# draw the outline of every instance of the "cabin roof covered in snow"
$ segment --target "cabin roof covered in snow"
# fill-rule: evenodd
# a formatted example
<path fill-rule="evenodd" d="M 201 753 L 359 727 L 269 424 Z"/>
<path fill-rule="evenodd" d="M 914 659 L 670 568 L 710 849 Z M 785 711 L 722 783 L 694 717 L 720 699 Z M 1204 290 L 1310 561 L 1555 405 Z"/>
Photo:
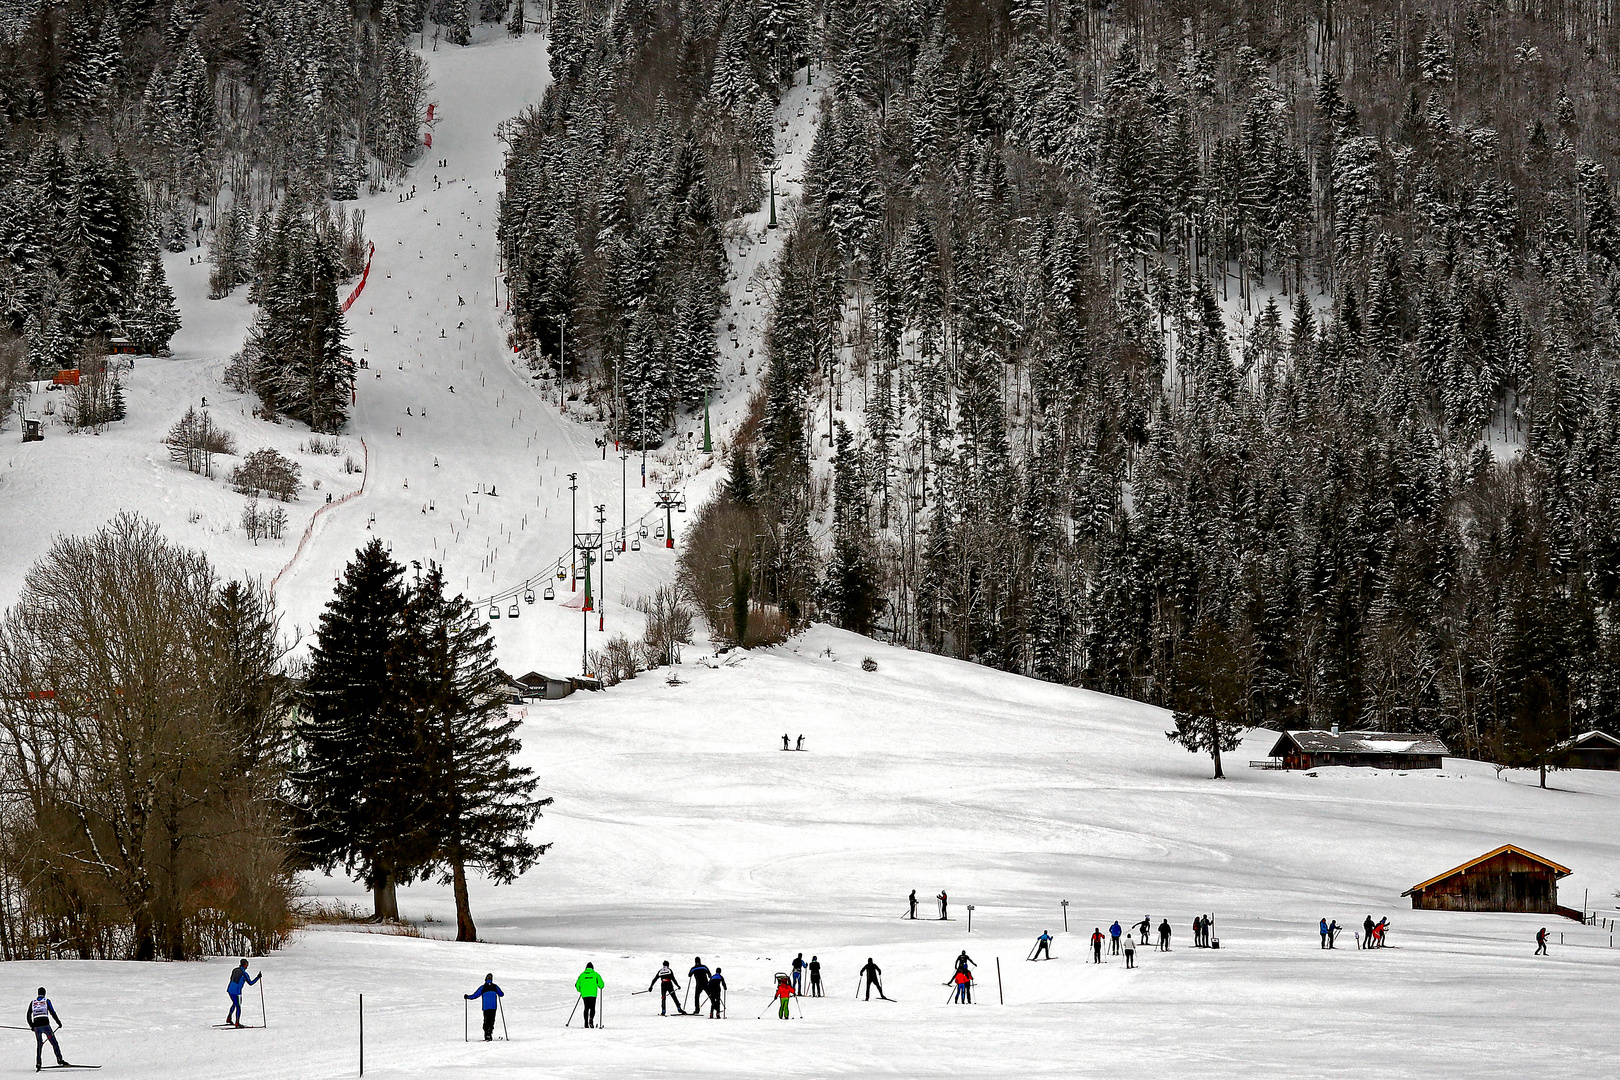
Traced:
<path fill-rule="evenodd" d="M 1609 734 L 1598 730 L 1590 730 L 1574 737 L 1559 744 L 1560 749 L 1580 748 L 1599 749 L 1620 749 L 1620 740 Z"/>
<path fill-rule="evenodd" d="M 1303 730 L 1284 732 L 1270 753 L 1275 757 L 1286 755 L 1291 746 L 1304 753 L 1448 755 L 1450 751 L 1443 741 L 1433 735 L 1376 731 L 1348 731 Z"/>

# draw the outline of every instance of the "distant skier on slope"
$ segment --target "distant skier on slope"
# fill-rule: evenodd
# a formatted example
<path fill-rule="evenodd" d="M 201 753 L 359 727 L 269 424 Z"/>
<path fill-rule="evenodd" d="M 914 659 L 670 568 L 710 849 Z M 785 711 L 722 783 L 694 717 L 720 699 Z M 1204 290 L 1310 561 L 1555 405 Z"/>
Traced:
<path fill-rule="evenodd" d="M 791 999 L 795 994 L 786 974 L 778 974 L 775 995 L 779 1002 L 779 1018 L 785 1020 L 790 1018 Z"/>
<path fill-rule="evenodd" d="M 939 905 L 939 921 L 945 921 L 948 917 L 948 897 L 946 891 L 942 890 L 940 894 L 936 897 Z"/>
<path fill-rule="evenodd" d="M 29 1005 L 26 1010 L 29 1028 L 36 1034 L 36 1071 L 40 1071 L 44 1043 L 48 1039 L 52 1047 L 58 1065 L 68 1065 L 63 1057 L 52 1026 L 52 1019 L 59 1028 L 62 1022 L 56 1013 L 53 1005 L 46 996 L 46 988 L 39 987 L 37 997 Z"/>
<path fill-rule="evenodd" d="M 957 988 L 953 999 L 954 1003 L 971 1003 L 971 991 L 972 975 L 964 969 L 959 969 L 952 978 Z"/>
<path fill-rule="evenodd" d="M 1341 929 L 1338 923 L 1334 920 L 1329 923 L 1327 930 L 1327 947 L 1331 950 L 1336 948 L 1336 938 Z"/>
<path fill-rule="evenodd" d="M 796 956 L 792 962 L 791 969 L 791 980 L 795 994 L 802 994 L 802 983 L 805 964 L 801 951 Z"/>
<path fill-rule="evenodd" d="M 909 918 L 913 920 L 917 919 L 917 895 L 915 889 L 911 889 L 908 900 L 909 910 Z"/>
<path fill-rule="evenodd" d="M 648 988 L 649 993 L 655 986 L 660 986 L 660 995 L 661 1015 L 667 1015 L 667 1005 L 672 998 L 680 1015 L 686 1015 L 680 999 L 680 987 L 676 982 L 675 974 L 666 960 L 655 975 Z"/>
<path fill-rule="evenodd" d="M 1172 930 L 1167 918 L 1160 922 L 1158 929 L 1159 937 L 1159 951 L 1170 951 L 1170 943 Z"/>
<path fill-rule="evenodd" d="M 239 1028 L 243 1026 L 240 1022 L 241 1008 L 240 997 L 245 985 L 255 985 L 263 975 L 249 978 L 247 970 L 249 962 L 246 958 L 242 958 L 238 966 L 232 970 L 227 990 L 231 1003 L 225 1023 Z"/>
<path fill-rule="evenodd" d="M 785 733 L 782 737 L 783 745 L 782 749 L 785 751 L 790 751 L 790 736 Z"/>
<path fill-rule="evenodd" d="M 1111 941 L 1111 955 L 1119 955 L 1120 951 L 1120 941 L 1122 934 L 1122 927 L 1116 918 L 1109 929 Z"/>
<path fill-rule="evenodd" d="M 1374 926 L 1374 922 L 1372 918 L 1369 914 L 1364 921 L 1363 926 L 1363 934 L 1359 946 L 1360 948 L 1369 949 L 1373 947 L 1372 942 Z"/>
<path fill-rule="evenodd" d="M 596 1013 L 598 998 L 605 986 L 604 982 L 592 963 L 588 962 L 576 981 L 576 989 L 584 1004 L 584 1027 L 589 1028 L 595 1027 Z"/>
<path fill-rule="evenodd" d="M 1038 937 L 1035 948 L 1031 957 L 1032 960 L 1046 959 L 1051 960 L 1049 948 L 1052 938 L 1048 931 L 1043 930 L 1043 934 Z"/>
<path fill-rule="evenodd" d="M 956 959 L 955 966 L 957 970 L 965 971 L 972 967 L 976 967 L 976 962 L 963 950 Z"/>
<path fill-rule="evenodd" d="M 1328 948 L 1328 922 L 1324 916 L 1319 922 L 1320 948 L 1324 950 Z"/>
<path fill-rule="evenodd" d="M 1094 932 L 1090 939 L 1092 948 L 1093 963 L 1098 964 L 1102 964 L 1102 951 L 1104 936 L 1099 928 L 1094 928 Z"/>
<path fill-rule="evenodd" d="M 1126 969 L 1134 969 L 1135 965 L 1136 940 L 1130 935 L 1125 935 L 1124 940 L 1124 947 L 1125 965 Z"/>
<path fill-rule="evenodd" d="M 466 1000 L 480 999 L 483 1013 L 483 1027 L 484 1041 L 493 1041 L 493 1032 L 500 1001 L 504 994 L 500 987 L 494 983 L 492 973 L 485 976 L 484 984 L 471 993 L 465 996 Z"/>
<path fill-rule="evenodd" d="M 876 988 L 881 998 L 887 1000 L 881 984 L 881 970 L 875 963 L 873 958 L 869 957 L 867 962 L 860 970 L 860 976 L 864 979 L 865 999 L 869 1001 L 872 990 Z"/>
<path fill-rule="evenodd" d="M 807 966 L 809 973 L 809 985 L 810 995 L 816 997 L 824 996 L 821 974 L 821 965 L 817 956 L 813 955 Z"/>
<path fill-rule="evenodd" d="M 1543 926 L 1537 933 L 1535 938 L 1537 947 L 1535 951 L 1534 955 L 1548 955 L 1547 942 L 1547 929 Z"/>
<path fill-rule="evenodd" d="M 688 985 L 694 997 L 692 1011 L 695 1013 L 701 1010 L 703 996 L 706 991 L 710 977 L 710 969 L 702 962 L 701 957 L 694 957 L 694 964 L 688 971 L 689 981 Z"/>
<path fill-rule="evenodd" d="M 1144 946 L 1148 945 L 1151 926 L 1150 916 L 1144 914 L 1144 919 L 1136 926 L 1140 934 L 1140 944 Z"/>
<path fill-rule="evenodd" d="M 710 1018 L 722 1018 L 724 1009 L 723 1004 L 723 997 L 726 985 L 721 969 L 717 966 L 707 985 L 707 991 L 710 998 Z"/>

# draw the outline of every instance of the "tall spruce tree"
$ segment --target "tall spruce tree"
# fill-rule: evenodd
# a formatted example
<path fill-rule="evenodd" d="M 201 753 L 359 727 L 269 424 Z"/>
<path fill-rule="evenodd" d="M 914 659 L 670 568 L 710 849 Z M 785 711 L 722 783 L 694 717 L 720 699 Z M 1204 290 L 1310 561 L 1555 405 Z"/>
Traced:
<path fill-rule="evenodd" d="M 430 864 L 453 889 L 457 914 L 457 941 L 477 941 L 468 895 L 467 869 L 474 866 L 498 884 L 507 884 L 529 868 L 549 845 L 536 845 L 527 834 L 550 800 L 532 797 L 537 783 L 530 769 L 513 762 L 521 747 L 514 735 L 520 723 L 507 714 L 489 628 L 462 595 L 446 596 L 442 568 L 431 562 L 411 591 L 405 614 L 406 631 L 395 644 L 394 685 L 405 695 L 430 767 L 433 847 Z"/>
<path fill-rule="evenodd" d="M 434 773 L 417 719 L 406 706 L 396 674 L 408 605 L 400 567 L 375 538 L 352 559 L 322 615 L 299 702 L 297 726 L 303 761 L 293 780 L 301 814 L 301 846 L 316 867 L 345 867 L 374 891 L 374 918 L 398 919 L 396 887 L 421 875 L 435 854 Z"/>

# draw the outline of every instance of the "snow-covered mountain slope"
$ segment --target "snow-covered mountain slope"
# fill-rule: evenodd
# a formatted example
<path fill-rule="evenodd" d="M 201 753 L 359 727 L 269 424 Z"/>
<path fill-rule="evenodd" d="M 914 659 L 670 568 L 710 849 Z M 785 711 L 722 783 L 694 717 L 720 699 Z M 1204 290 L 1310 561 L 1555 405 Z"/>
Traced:
<path fill-rule="evenodd" d="M 1166 715 L 1143 705 L 1037 682 L 820 628 L 787 646 L 708 667 L 690 650 L 675 687 L 656 676 L 528 709 L 523 753 L 555 800 L 536 834 L 556 847 L 512 887 L 474 886 L 472 903 L 485 946 L 315 930 L 263 960 L 269 1030 L 217 1032 L 228 965 L 9 964 L 13 989 L 44 982 L 63 1011 L 69 1055 L 116 1066 L 123 1076 L 347 1076 L 357 1065 L 357 995 L 366 994 L 366 1076 L 937 1076 L 1276 1077 L 1605 1075 L 1616 1045 L 1608 1014 L 1620 973 L 1608 932 L 1556 917 L 1413 911 L 1399 893 L 1418 881 L 1508 841 L 1572 867 L 1560 898 L 1609 909 L 1620 872 L 1620 775 L 1558 773 L 1544 792 L 1530 778 L 1450 759 L 1439 773 L 1321 769 L 1316 776 L 1245 769 L 1270 748 L 1262 734 L 1231 756 L 1228 781 L 1163 738 Z M 661 1016 L 645 988 L 662 960 L 685 972 L 695 955 L 723 968 L 733 993 L 726 1023 Z M 1084 962 L 1090 930 L 1149 917 L 1172 921 L 1174 951 L 1139 953 L 1139 971 Z M 772 980 L 800 951 L 823 962 L 828 997 L 803 1001 L 803 1020 L 759 1020 Z M 511 1043 L 464 1045 L 456 1013 L 486 971 L 503 984 Z M 565 1029 L 575 977 L 591 959 L 608 983 L 606 1031 Z M 1354 926 L 1368 914 L 1392 917 L 1391 949 L 1360 953 L 1347 929 L 1336 952 L 1319 949 L 1317 918 Z M 431 934 L 453 934 L 449 889 L 427 884 L 403 891 L 401 909 Z M 978 963 L 979 1005 L 949 1006 L 943 983 L 962 948 Z M 892 1004 L 853 1000 L 866 957 L 881 965 Z M 950 894 L 952 922 L 901 919 L 911 888 L 929 916 L 939 889 Z M 1220 950 L 1190 949 L 1190 920 L 1213 912 Z M 1023 961 L 1042 929 L 1057 936 L 1052 963 Z M 1550 957 L 1532 957 L 1533 933 L 1544 924 L 1554 932 Z M 805 735 L 806 753 L 782 753 L 781 734 Z M 327 885 L 359 903 L 359 889 Z"/>

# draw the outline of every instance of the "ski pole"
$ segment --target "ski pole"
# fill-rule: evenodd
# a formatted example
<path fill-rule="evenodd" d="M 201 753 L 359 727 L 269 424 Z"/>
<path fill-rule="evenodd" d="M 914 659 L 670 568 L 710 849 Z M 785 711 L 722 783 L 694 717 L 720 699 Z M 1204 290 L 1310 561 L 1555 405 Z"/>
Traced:
<path fill-rule="evenodd" d="M 263 976 L 261 972 L 260 979 L 261 1005 L 261 1027 L 267 1027 L 267 1017 L 265 1009 L 264 992 L 262 980 Z"/>
<path fill-rule="evenodd" d="M 582 999 L 582 995 L 576 996 L 576 1002 L 574 1007 L 567 1022 L 565 1022 L 565 1027 L 569 1027 Z"/>
<path fill-rule="evenodd" d="M 756 1019 L 762 1019 L 766 1012 L 770 1010 L 772 1004 L 776 1000 L 774 995 L 774 993 L 765 1007 Z"/>
<path fill-rule="evenodd" d="M 503 1036 L 506 1041 L 510 1041 L 509 1031 L 504 1016 L 504 1003 L 498 998 L 498 1008 L 500 1009 L 503 1031 Z"/>
<path fill-rule="evenodd" d="M 470 1042 L 470 1034 L 469 1007 L 466 999 L 464 997 L 464 1042 Z"/>
<path fill-rule="evenodd" d="M 599 1030 L 605 1028 L 605 994 L 599 994 L 597 998 L 597 1010 L 596 1025 Z"/>

